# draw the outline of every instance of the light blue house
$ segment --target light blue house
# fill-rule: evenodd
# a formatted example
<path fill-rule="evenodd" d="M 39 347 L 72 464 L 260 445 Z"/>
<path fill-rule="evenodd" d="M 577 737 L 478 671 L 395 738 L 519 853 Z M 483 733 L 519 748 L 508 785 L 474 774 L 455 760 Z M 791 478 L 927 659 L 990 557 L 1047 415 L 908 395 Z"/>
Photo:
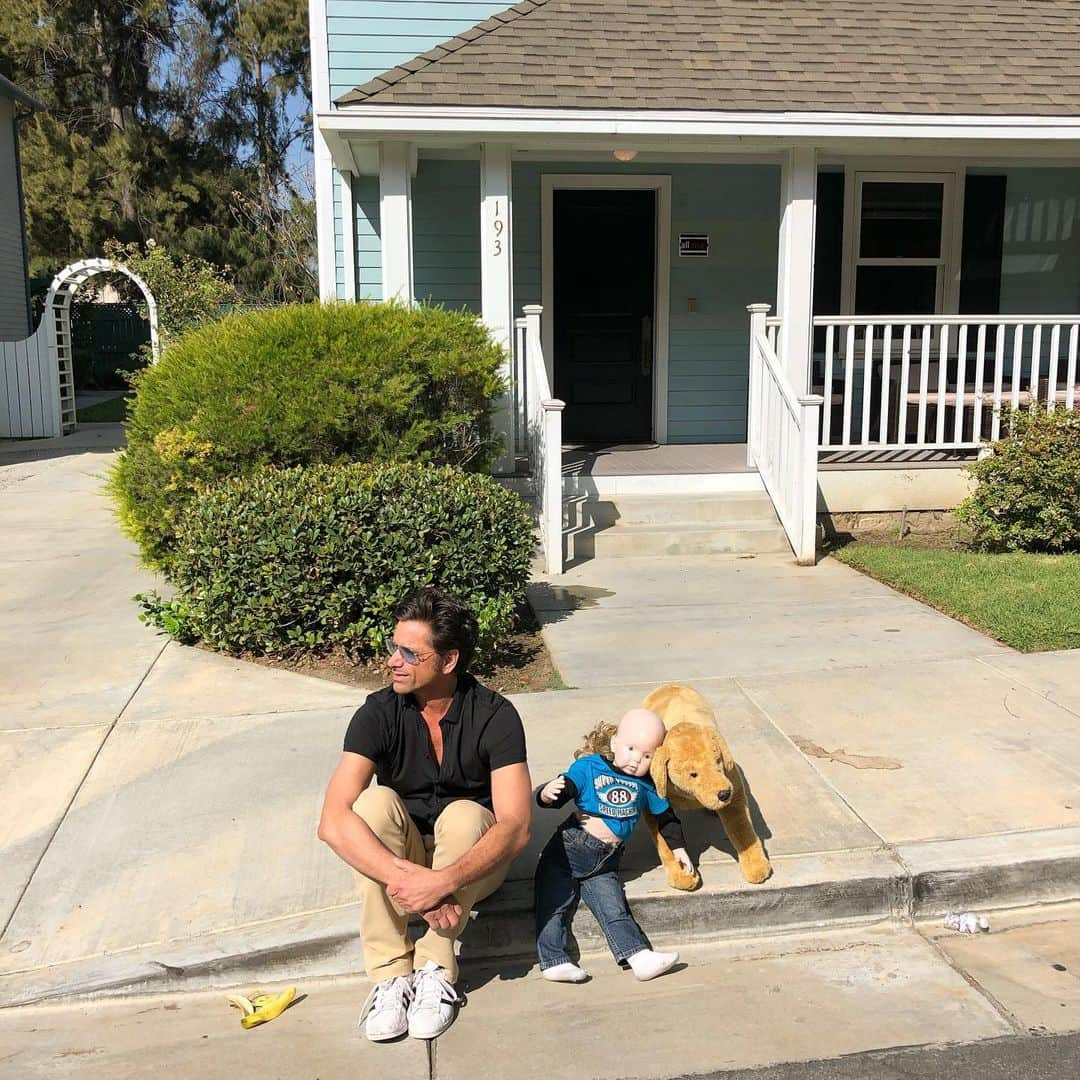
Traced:
<path fill-rule="evenodd" d="M 512 8 L 471 0 L 310 0 L 321 292 L 339 300 L 397 298 L 472 308 L 515 356 L 515 390 L 501 416 L 509 443 L 499 471 L 514 470 L 513 445 L 529 444 L 537 476 L 563 443 L 586 447 L 565 468 L 592 476 L 592 489 L 722 491 L 765 487 L 797 555 L 805 559 L 815 513 L 951 507 L 966 489 L 961 460 L 998 431 L 1001 406 L 1038 400 L 1074 407 L 1080 325 L 1080 44 L 1077 0 L 910 3 L 870 0 L 528 0 Z M 565 404 L 543 450 L 544 399 Z M 528 307 L 535 327 L 518 326 Z"/>

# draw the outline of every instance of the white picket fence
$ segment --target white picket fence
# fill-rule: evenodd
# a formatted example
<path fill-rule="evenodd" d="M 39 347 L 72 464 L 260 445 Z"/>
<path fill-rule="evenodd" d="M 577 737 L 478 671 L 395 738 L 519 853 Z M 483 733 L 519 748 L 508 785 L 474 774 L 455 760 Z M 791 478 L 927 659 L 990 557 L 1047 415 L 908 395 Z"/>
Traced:
<path fill-rule="evenodd" d="M 820 433 L 821 449 L 965 449 L 1000 437 L 1003 410 L 1040 403 L 1049 408 L 1075 408 L 1080 390 L 1077 368 L 1080 315 L 996 316 L 933 316 L 815 317 L 814 385 L 822 388 L 825 400 Z"/>
<path fill-rule="evenodd" d="M 76 414 L 71 323 L 71 305 L 75 294 L 86 281 L 100 273 L 113 272 L 123 274 L 138 286 L 147 302 L 153 360 L 160 354 L 156 302 L 145 281 L 124 265 L 107 259 L 87 259 L 67 266 L 53 278 L 45 300 L 43 314 L 37 329 L 29 338 L 15 342 L 0 342 L 0 437 L 17 438 L 53 437 L 72 432 L 76 426 Z"/>
<path fill-rule="evenodd" d="M 61 402 L 66 397 L 73 401 L 73 383 L 69 356 L 66 370 L 59 371 L 50 340 L 55 327 L 47 309 L 36 331 L 27 339 L 11 342 L 0 342 L 0 393 L 4 394 L 0 406 L 0 438 L 32 438 L 57 436 L 65 432 Z M 71 414 L 73 427 L 74 413 L 72 407 Z"/>
<path fill-rule="evenodd" d="M 540 305 L 524 306 L 524 326 L 517 322 L 515 369 L 515 401 L 519 403 L 527 445 L 541 538 L 548 574 L 561 574 L 563 570 L 562 415 L 565 403 L 553 397 L 541 340 L 540 318 L 543 310 Z"/>
<path fill-rule="evenodd" d="M 768 304 L 755 304 L 748 307 L 751 316 L 747 451 L 748 464 L 756 468 L 769 495 L 798 562 L 804 565 L 813 565 L 816 560 L 818 439 L 820 409 L 823 399 L 817 395 L 799 395 L 792 386 L 776 353 L 778 321 L 767 322 Z"/>

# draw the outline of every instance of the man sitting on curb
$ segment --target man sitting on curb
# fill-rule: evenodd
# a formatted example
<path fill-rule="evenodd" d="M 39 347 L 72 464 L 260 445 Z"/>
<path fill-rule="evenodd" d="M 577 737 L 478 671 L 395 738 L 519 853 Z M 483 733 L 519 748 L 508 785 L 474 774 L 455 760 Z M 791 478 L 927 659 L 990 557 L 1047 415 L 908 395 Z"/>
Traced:
<path fill-rule="evenodd" d="M 414 593 L 395 608 L 396 628 L 386 643 L 391 686 L 371 694 L 349 723 L 342 756 L 327 788 L 318 835 L 360 875 L 362 940 L 367 974 L 376 982 L 360 1016 L 368 1038 L 379 1042 L 405 1034 L 428 1040 L 441 1034 L 452 1022 L 457 1001 L 455 943 L 474 904 L 500 887 L 512 859 L 528 844 L 532 796 L 523 728 L 517 711 L 506 699 L 477 683 L 466 671 L 477 641 L 476 617 L 452 598 L 430 587 Z M 419 913 L 429 926 L 414 948 L 406 933 L 410 913 Z"/>

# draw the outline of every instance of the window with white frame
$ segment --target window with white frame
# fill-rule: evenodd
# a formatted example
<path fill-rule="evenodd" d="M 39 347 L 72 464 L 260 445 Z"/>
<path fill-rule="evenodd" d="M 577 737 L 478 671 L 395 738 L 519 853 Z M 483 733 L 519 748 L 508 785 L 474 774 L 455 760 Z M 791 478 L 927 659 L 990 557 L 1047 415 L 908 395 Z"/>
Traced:
<path fill-rule="evenodd" d="M 859 315 L 888 314 L 937 314 L 949 309 L 952 253 L 954 174 L 890 173 L 854 172 L 847 202 L 846 255 L 844 270 L 844 310 Z"/>

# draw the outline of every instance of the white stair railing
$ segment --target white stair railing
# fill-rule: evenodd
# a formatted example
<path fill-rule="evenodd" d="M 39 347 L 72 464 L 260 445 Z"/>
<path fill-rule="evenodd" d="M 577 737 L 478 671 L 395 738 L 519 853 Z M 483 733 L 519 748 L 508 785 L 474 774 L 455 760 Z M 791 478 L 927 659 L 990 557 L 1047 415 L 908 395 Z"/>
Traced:
<path fill-rule="evenodd" d="M 1008 316 L 831 316 L 813 318 L 818 347 L 814 381 L 823 388 L 825 403 L 819 444 L 823 450 L 874 449 L 969 449 L 1000 437 L 1002 410 L 1035 404 L 1071 410 L 1078 404 L 1077 366 L 1080 314 Z"/>
<path fill-rule="evenodd" d="M 770 304 L 755 304 L 748 307 L 751 316 L 750 335 L 750 366 L 747 447 L 748 464 L 757 468 L 794 552 L 797 562 L 803 565 L 813 565 L 816 560 L 817 506 L 817 445 L 822 398 L 817 395 L 797 395 L 781 365 L 773 344 L 777 339 L 777 320 L 765 321 Z"/>
<path fill-rule="evenodd" d="M 526 344 L 527 320 L 522 317 L 514 320 L 515 333 L 514 337 L 513 394 L 515 443 L 514 448 L 515 454 L 524 454 L 527 449 L 527 436 L 528 414 Z"/>
<path fill-rule="evenodd" d="M 524 338 L 524 364 L 519 368 L 524 376 L 524 395 L 530 472 L 533 482 L 539 526 L 548 574 L 557 575 L 563 573 L 562 419 L 564 402 L 553 397 L 541 342 L 540 319 L 543 308 L 539 305 L 528 305 L 523 308 L 525 317 Z"/>

